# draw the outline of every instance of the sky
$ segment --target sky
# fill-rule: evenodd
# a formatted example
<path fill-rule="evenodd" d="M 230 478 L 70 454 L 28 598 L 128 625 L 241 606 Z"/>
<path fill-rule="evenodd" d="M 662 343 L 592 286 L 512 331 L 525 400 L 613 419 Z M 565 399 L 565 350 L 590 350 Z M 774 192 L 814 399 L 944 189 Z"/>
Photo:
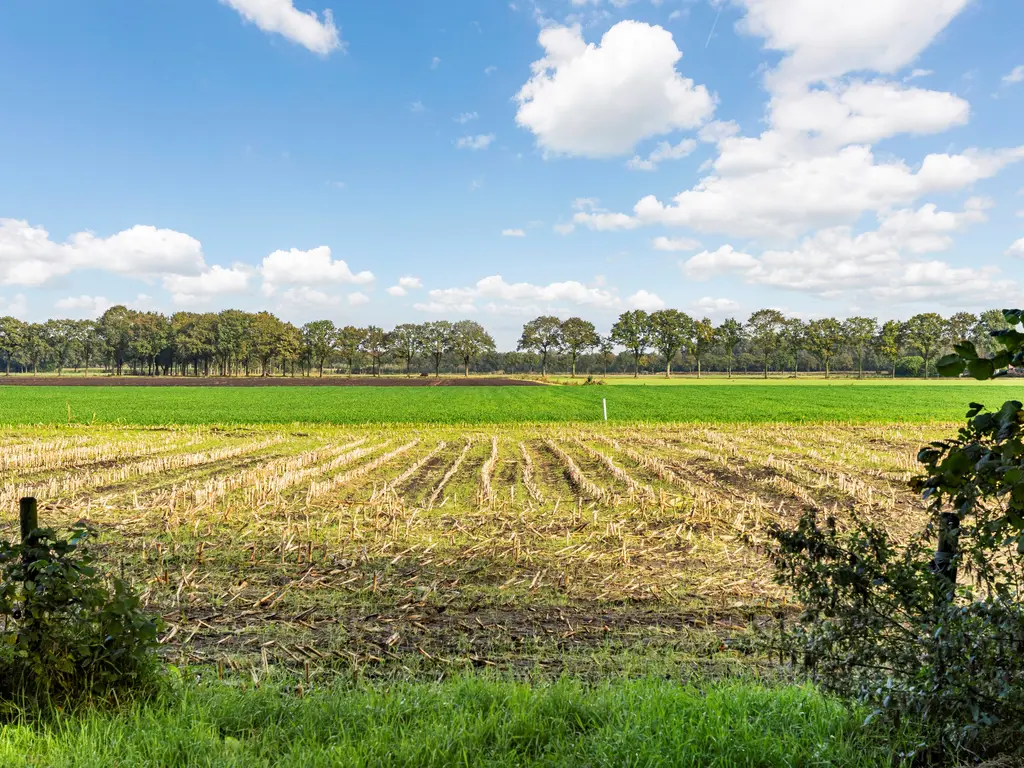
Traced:
<path fill-rule="evenodd" d="M 475 318 L 509 347 L 525 321 L 540 314 L 587 317 L 604 332 L 623 310 L 672 307 L 717 321 L 770 306 L 802 318 L 864 314 L 885 318 L 1024 305 L 1024 3 L 1001 0 L 718 0 L 345 0 L 9 0 L 0 27 L 0 310 L 33 322 L 51 317 L 95 317 L 114 303 L 163 312 L 268 309 L 295 323 L 321 318 L 358 326 Z"/>

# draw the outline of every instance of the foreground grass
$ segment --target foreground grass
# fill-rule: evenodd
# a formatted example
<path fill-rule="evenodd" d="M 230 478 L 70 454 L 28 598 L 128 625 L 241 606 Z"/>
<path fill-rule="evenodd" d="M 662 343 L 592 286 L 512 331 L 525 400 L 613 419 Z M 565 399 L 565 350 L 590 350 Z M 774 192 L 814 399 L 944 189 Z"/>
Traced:
<path fill-rule="evenodd" d="M 297 690 L 269 686 L 247 691 L 221 684 L 191 686 L 158 702 L 113 713 L 87 712 L 43 724 L 0 727 L 0 764 L 7 766 L 159 766 L 169 768 L 189 766 L 416 766 L 709 766 L 890 766 L 913 747 L 912 733 L 894 733 L 880 726 L 863 726 L 864 715 L 803 686 L 766 688 L 752 683 L 717 683 L 701 688 L 655 679 L 611 682 L 589 687 L 568 680 L 542 687 L 466 676 L 441 683 L 406 683 L 388 687 L 330 688 L 300 697 Z"/>
<path fill-rule="evenodd" d="M 664 422 L 764 423 L 769 422 L 919 423 L 960 421 L 971 401 L 983 402 L 996 409 L 1005 399 L 1024 398 L 1024 385 L 986 383 L 906 384 L 900 385 L 854 382 L 785 386 L 778 383 L 738 385 L 718 382 L 696 386 L 662 387 L 641 386 L 436 388 L 290 388 L 122 388 L 0 387 L 0 424 L 62 424 L 71 421 L 151 425 L 174 424 L 334 423 L 345 424 L 411 423 L 430 424 L 503 424 L 549 422 L 590 422 L 602 420 L 602 400 L 607 398 L 609 419 L 618 422 Z"/>

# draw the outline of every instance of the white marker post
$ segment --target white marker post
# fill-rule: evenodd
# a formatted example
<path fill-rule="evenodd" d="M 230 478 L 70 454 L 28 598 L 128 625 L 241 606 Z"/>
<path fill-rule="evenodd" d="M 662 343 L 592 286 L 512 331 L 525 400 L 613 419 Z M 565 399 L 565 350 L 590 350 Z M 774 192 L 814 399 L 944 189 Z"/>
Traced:
<path fill-rule="evenodd" d="M 606 398 L 604 399 L 603 400 L 603 407 L 604 421 L 608 422 L 607 402 Z"/>

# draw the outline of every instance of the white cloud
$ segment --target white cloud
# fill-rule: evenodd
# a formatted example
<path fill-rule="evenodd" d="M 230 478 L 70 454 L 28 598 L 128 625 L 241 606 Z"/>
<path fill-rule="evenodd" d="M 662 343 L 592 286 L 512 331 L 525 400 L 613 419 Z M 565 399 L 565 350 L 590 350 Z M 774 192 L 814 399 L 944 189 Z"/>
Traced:
<path fill-rule="evenodd" d="M 521 238 L 526 236 L 525 230 L 521 229 L 504 229 L 501 234 L 506 237 L 516 237 Z"/>
<path fill-rule="evenodd" d="M 696 250 L 700 245 L 699 241 L 687 238 L 671 238 L 663 236 L 659 236 L 652 241 L 652 245 L 655 250 L 671 252 L 675 252 Z"/>
<path fill-rule="evenodd" d="M 590 226 L 599 229 L 631 229 L 644 224 L 688 227 L 705 232 L 719 232 L 734 236 L 793 238 L 813 228 L 854 222 L 862 213 L 910 203 L 925 194 L 955 191 L 992 176 L 1007 165 L 1024 159 L 1024 147 L 994 152 L 970 150 L 958 155 L 929 154 L 916 171 L 898 159 L 876 164 L 873 153 L 865 146 L 851 146 L 825 157 L 808 158 L 742 176 L 712 175 L 701 180 L 697 186 L 676 196 L 669 206 L 648 195 L 636 204 L 633 217 L 623 214 L 601 214 Z M 576 214 L 577 223 L 589 223 Z"/>
<path fill-rule="evenodd" d="M 474 120 L 478 119 L 479 116 L 477 112 L 466 112 L 462 113 L 454 119 L 457 123 L 461 124 L 465 124 Z"/>
<path fill-rule="evenodd" d="M 301 11 L 296 9 L 292 0 L 220 0 L 234 9 L 247 21 L 252 23 L 265 32 L 279 34 L 317 54 L 326 55 L 336 50 L 343 49 L 344 45 L 329 9 L 324 10 L 322 22 L 314 11 Z"/>
<path fill-rule="evenodd" d="M 490 75 L 497 71 L 497 67 L 493 65 L 490 65 L 484 68 L 484 74 L 489 76 Z"/>
<path fill-rule="evenodd" d="M 768 73 L 766 81 L 770 89 L 777 91 L 798 88 L 855 71 L 871 71 L 892 74 L 909 65 L 968 4 L 971 0 L 865 0 L 855 3 L 830 3 L 819 0 L 734 0 L 747 11 L 736 27 L 742 32 L 764 38 L 766 48 L 784 53 L 780 66 Z"/>
<path fill-rule="evenodd" d="M 55 302 L 55 308 L 60 311 L 91 318 L 97 318 L 113 305 L 109 300 L 101 296 L 80 295 L 73 297 L 66 297 Z"/>
<path fill-rule="evenodd" d="M 88 231 L 71 235 L 65 243 L 54 243 L 46 230 L 22 220 L 0 219 L 0 284 L 19 285 L 34 287 L 42 285 L 52 279 L 80 270 L 101 270 L 132 277 L 146 278 L 170 273 L 199 274 L 206 266 L 200 242 L 188 235 L 171 230 L 139 225 L 103 239 Z"/>
<path fill-rule="evenodd" d="M 1024 65 L 1019 65 L 1002 77 L 1002 84 L 1007 85 L 1016 84 L 1024 81 Z"/>
<path fill-rule="evenodd" d="M 641 226 L 643 222 L 626 214 L 619 213 L 597 212 L 590 213 L 580 212 L 574 215 L 573 220 L 576 224 L 580 224 L 597 231 L 611 231 L 635 229 Z"/>
<path fill-rule="evenodd" d="M 559 234 L 564 236 L 572 233 L 575 229 L 575 224 L 569 222 L 567 223 L 558 223 L 553 226 L 554 231 Z"/>
<path fill-rule="evenodd" d="M 230 269 L 217 265 L 195 276 L 175 275 L 163 276 L 163 287 L 172 294 L 172 300 L 177 304 L 193 304 L 200 303 L 215 296 L 229 294 L 241 294 L 247 291 L 251 273 L 250 268 L 237 264 Z"/>
<path fill-rule="evenodd" d="M 0 316 L 12 316 L 19 319 L 25 319 L 28 314 L 28 304 L 25 294 L 18 293 L 9 301 L 0 296 Z"/>
<path fill-rule="evenodd" d="M 984 220 L 985 199 L 971 199 L 960 214 L 938 211 L 930 204 L 916 210 L 901 210 L 881 216 L 879 229 L 855 235 L 847 225 L 818 230 L 793 248 L 766 250 L 758 257 L 724 246 L 717 251 L 698 254 L 683 264 L 684 273 L 692 279 L 705 279 L 716 275 L 735 274 L 751 284 L 805 292 L 828 298 L 843 295 L 888 302 L 949 301 L 951 306 L 959 306 L 958 302 L 973 304 L 1011 296 L 1018 288 L 1012 281 L 1003 279 L 996 267 L 959 268 L 937 260 L 922 261 L 918 255 L 947 249 L 952 242 L 948 234 Z"/>
<path fill-rule="evenodd" d="M 640 290 L 628 297 L 627 302 L 631 307 L 649 312 L 664 309 L 666 305 L 664 301 L 658 296 L 645 290 Z"/>
<path fill-rule="evenodd" d="M 436 70 L 440 66 L 441 60 L 439 56 L 434 56 L 431 61 L 431 66 L 430 64 L 431 69 Z"/>
<path fill-rule="evenodd" d="M 410 106 L 410 111 L 414 113 L 423 113 L 426 109 L 425 105 L 419 100 L 413 102 Z"/>
<path fill-rule="evenodd" d="M 598 157 L 628 154 L 644 138 L 697 127 L 713 115 L 714 99 L 703 85 L 698 85 L 675 70 L 682 55 L 668 30 L 635 21 L 622 21 L 607 31 L 599 44 L 586 44 L 579 27 L 551 26 L 542 30 L 538 39 L 546 55 L 532 64 L 533 76 L 518 93 L 517 123 L 533 132 L 541 149 L 552 153 Z"/>
<path fill-rule="evenodd" d="M 1024 238 L 1020 238 L 1012 244 L 1007 251 L 1007 255 L 1024 258 Z"/>
<path fill-rule="evenodd" d="M 278 286 L 285 285 L 319 287 L 326 283 L 363 285 L 370 283 L 375 279 L 373 273 L 367 270 L 354 274 L 344 260 L 332 260 L 330 247 L 321 246 L 307 251 L 298 250 L 294 248 L 288 251 L 278 250 L 265 257 L 258 270 L 263 277 L 263 291 L 265 295 L 272 295 Z"/>
<path fill-rule="evenodd" d="M 609 310 L 621 308 L 624 302 L 614 292 L 597 285 L 588 286 L 576 281 L 557 282 L 546 285 L 537 285 L 529 283 L 508 283 L 498 274 L 480 280 L 472 286 L 461 288 L 435 289 L 428 292 L 428 301 L 414 305 L 416 310 L 438 314 L 472 313 L 480 309 L 499 314 L 540 314 L 544 312 L 563 314 L 573 308 L 583 307 Z M 655 301 L 657 297 L 644 291 L 640 291 L 627 301 Z"/>
<path fill-rule="evenodd" d="M 699 313 L 705 313 L 709 315 L 716 315 L 736 311 L 739 307 L 738 303 L 734 300 L 723 298 L 703 297 L 694 304 L 695 310 Z"/>
<path fill-rule="evenodd" d="M 908 82 L 912 80 L 930 76 L 934 74 L 933 70 L 928 69 L 914 68 L 911 73 L 904 78 L 904 82 Z"/>
<path fill-rule="evenodd" d="M 390 295 L 396 297 L 406 296 L 410 290 L 422 289 L 422 282 L 420 278 L 412 276 L 404 276 L 399 279 L 398 284 L 389 287 L 385 291 Z"/>
<path fill-rule="evenodd" d="M 485 149 L 495 140 L 495 134 L 480 134 L 482 135 L 460 137 L 456 142 L 456 148 L 461 149 L 469 149 L 475 151 Z"/>
<path fill-rule="evenodd" d="M 737 251 L 730 245 L 724 245 L 715 251 L 704 251 L 692 257 L 683 264 L 684 273 L 690 278 L 697 279 L 707 279 L 717 274 L 748 271 L 756 268 L 758 263 L 754 256 L 746 253 Z"/>
<path fill-rule="evenodd" d="M 362 292 L 358 291 L 347 294 L 348 301 L 351 306 L 360 306 L 369 303 L 371 300 L 369 296 Z"/>
<path fill-rule="evenodd" d="M 287 289 L 281 296 L 283 304 L 299 307 L 327 308 L 337 306 L 340 302 L 340 298 L 306 286 Z"/>
<path fill-rule="evenodd" d="M 674 160 L 683 158 L 691 154 L 698 147 L 695 139 L 684 139 L 674 146 L 668 142 L 660 142 L 645 160 L 637 155 L 627 162 L 627 167 L 632 170 L 653 171 L 657 169 L 658 164 L 666 160 Z"/>

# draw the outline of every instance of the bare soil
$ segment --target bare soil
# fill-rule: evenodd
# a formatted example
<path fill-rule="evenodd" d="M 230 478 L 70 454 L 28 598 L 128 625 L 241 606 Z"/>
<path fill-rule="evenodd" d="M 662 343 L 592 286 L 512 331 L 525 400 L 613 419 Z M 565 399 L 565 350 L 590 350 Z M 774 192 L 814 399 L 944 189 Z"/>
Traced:
<path fill-rule="evenodd" d="M 0 377 L 0 386 L 94 386 L 209 387 L 339 386 L 393 387 L 452 387 L 545 386 L 542 382 L 501 377 L 355 377 L 351 378 L 339 376 L 311 377 L 175 377 L 153 376 L 49 376 L 41 377 L 16 375 L 9 377 Z"/>

